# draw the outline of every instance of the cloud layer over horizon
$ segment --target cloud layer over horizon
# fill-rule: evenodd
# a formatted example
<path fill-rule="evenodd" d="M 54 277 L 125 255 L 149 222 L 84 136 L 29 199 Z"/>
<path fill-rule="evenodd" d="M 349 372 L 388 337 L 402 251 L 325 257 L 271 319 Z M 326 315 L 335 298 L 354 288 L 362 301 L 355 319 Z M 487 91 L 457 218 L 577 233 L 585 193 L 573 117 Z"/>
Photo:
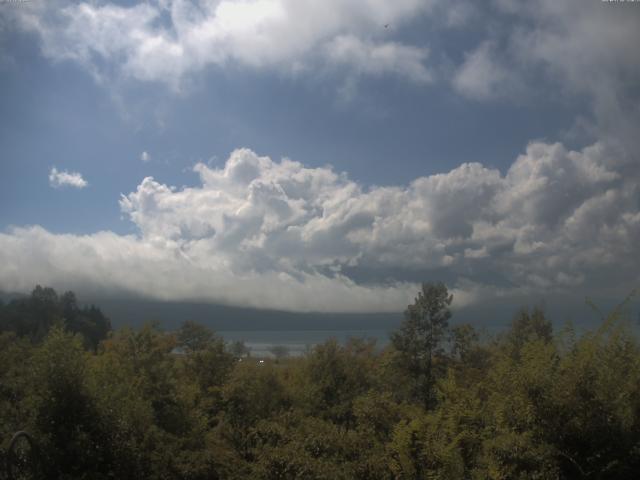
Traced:
<path fill-rule="evenodd" d="M 85 291 L 126 292 L 148 297 L 171 300 L 201 300 L 228 304 L 299 311 L 397 311 L 410 302 L 417 289 L 416 278 L 444 278 L 455 293 L 458 307 L 497 296 L 551 294 L 574 289 L 603 291 L 603 278 L 610 292 L 621 294 L 640 279 L 636 264 L 627 260 L 639 257 L 640 219 L 640 187 L 637 178 L 624 178 L 618 171 L 618 156 L 599 142 L 580 151 L 568 151 L 563 145 L 535 142 L 516 160 L 505 174 L 477 163 L 466 163 L 446 173 L 418 178 L 405 187 L 374 187 L 366 189 L 330 168 L 306 168 L 303 164 L 287 159 L 277 162 L 246 149 L 235 150 L 220 170 L 201 163 L 195 166 L 201 185 L 176 189 L 148 177 L 120 201 L 121 209 L 137 227 L 138 235 L 121 236 L 108 231 L 87 235 L 56 235 L 36 226 L 15 228 L 0 236 L 0 285 L 9 290 L 26 291 L 39 282 Z"/>

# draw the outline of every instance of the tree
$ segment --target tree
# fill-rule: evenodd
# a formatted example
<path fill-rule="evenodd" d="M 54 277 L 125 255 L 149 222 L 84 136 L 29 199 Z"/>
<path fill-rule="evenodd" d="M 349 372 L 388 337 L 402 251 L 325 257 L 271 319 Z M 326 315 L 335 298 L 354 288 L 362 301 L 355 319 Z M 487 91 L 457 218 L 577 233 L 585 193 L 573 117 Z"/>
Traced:
<path fill-rule="evenodd" d="M 29 429 L 38 442 L 39 453 L 47 478 L 78 478 L 87 471 L 104 473 L 111 462 L 111 454 L 94 401 L 87 386 L 87 372 L 88 356 L 83 348 L 81 337 L 64 331 L 62 328 L 54 326 L 40 347 L 36 350 L 31 367 L 33 423 Z"/>
<path fill-rule="evenodd" d="M 545 343 L 551 342 L 553 337 L 553 328 L 552 324 L 546 317 L 543 310 L 537 307 L 530 312 L 527 308 L 520 309 L 515 315 L 512 322 L 510 330 L 505 333 L 506 346 L 510 351 L 515 360 L 519 355 L 524 345 L 529 342 L 539 340 Z"/>
<path fill-rule="evenodd" d="M 70 291 L 66 291 L 60 298 L 59 301 L 63 316 L 67 320 L 73 319 L 80 314 L 79 309 L 77 303 L 77 299 L 74 292 Z"/>
<path fill-rule="evenodd" d="M 399 330 L 391 335 L 392 343 L 398 354 L 398 366 L 414 379 L 415 383 L 414 395 L 423 402 L 425 408 L 430 408 L 434 402 L 433 387 L 435 382 L 434 367 L 434 360 L 443 353 L 442 344 L 448 329 L 448 322 L 451 316 L 450 307 L 453 297 L 449 293 L 447 287 L 442 283 L 423 283 L 422 288 L 412 305 L 408 306 L 405 312 L 405 319 Z"/>
<path fill-rule="evenodd" d="M 250 347 L 246 346 L 245 342 L 241 340 L 237 340 L 230 344 L 229 350 L 234 356 L 239 358 L 246 357 L 250 356 L 251 351 Z"/>
<path fill-rule="evenodd" d="M 200 351 L 206 349 L 210 344 L 216 340 L 216 336 L 210 329 L 203 325 L 192 321 L 184 321 L 177 333 L 178 346 L 183 348 L 186 353 L 190 353 Z"/>
<path fill-rule="evenodd" d="M 53 326 L 58 325 L 71 332 L 82 334 L 85 346 L 88 346 L 95 350 L 100 342 L 106 338 L 111 329 L 111 324 L 109 320 L 97 307 L 93 306 L 80 308 L 74 293 L 69 291 L 60 296 L 50 287 L 42 287 L 37 285 L 29 297 L 14 300 L 2 309 L 2 318 L 0 318 L 0 331 L 13 331 L 19 336 L 27 336 L 33 341 L 38 342 L 42 341 Z"/>
<path fill-rule="evenodd" d="M 333 338 L 323 343 L 315 346 L 312 353 L 305 359 L 304 368 L 304 381 L 306 385 L 302 392 L 300 400 L 303 407 L 311 415 L 320 416 L 335 423 L 351 427 L 354 423 L 355 417 L 353 410 L 353 405 L 356 398 L 370 390 L 373 385 L 372 370 L 373 343 L 367 342 L 359 342 L 351 339 L 344 348 Z"/>
<path fill-rule="evenodd" d="M 269 352 L 273 355 L 276 360 L 277 361 L 278 361 L 285 358 L 289 356 L 290 352 L 288 347 L 283 345 L 274 345 L 269 348 Z"/>
<path fill-rule="evenodd" d="M 224 340 L 207 327 L 195 322 L 188 321 L 183 323 L 177 334 L 177 343 L 184 353 L 181 357 L 182 370 L 186 377 L 194 382 L 199 391 L 198 398 L 202 408 L 209 415 L 213 415 L 219 406 L 220 388 L 226 381 L 236 361 L 236 357 L 227 350 Z"/>
<path fill-rule="evenodd" d="M 471 324 L 462 324 L 454 326 L 451 330 L 450 340 L 451 344 L 451 352 L 453 356 L 463 362 L 466 361 L 471 351 L 477 344 L 479 340 L 479 335 Z"/>

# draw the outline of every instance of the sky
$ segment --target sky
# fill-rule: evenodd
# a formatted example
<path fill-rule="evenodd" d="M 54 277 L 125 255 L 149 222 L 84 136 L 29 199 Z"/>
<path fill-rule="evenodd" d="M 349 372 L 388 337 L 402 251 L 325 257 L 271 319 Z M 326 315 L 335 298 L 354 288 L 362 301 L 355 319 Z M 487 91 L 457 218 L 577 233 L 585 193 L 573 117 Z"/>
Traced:
<path fill-rule="evenodd" d="M 0 2 L 0 291 L 29 292 L 38 283 L 84 295 L 125 296 L 304 312 L 397 312 L 411 303 L 422 281 L 445 281 L 458 308 L 489 302 L 553 298 L 624 298 L 640 281 L 640 2 L 604 2 L 600 0 L 465 1 L 399 0 L 150 0 L 146 2 L 31 0 Z"/>

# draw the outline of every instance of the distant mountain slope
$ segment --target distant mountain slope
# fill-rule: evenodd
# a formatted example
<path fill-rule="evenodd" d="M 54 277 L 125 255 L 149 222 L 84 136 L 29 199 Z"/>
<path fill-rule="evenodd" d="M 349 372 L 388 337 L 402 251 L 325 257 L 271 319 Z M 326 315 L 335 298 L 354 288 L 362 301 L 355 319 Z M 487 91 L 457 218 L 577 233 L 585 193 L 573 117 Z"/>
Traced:
<path fill-rule="evenodd" d="M 110 319 L 114 328 L 129 325 L 134 327 L 139 326 L 148 321 L 157 321 L 166 329 L 176 329 L 184 320 L 191 320 L 204 324 L 217 331 L 295 330 L 393 330 L 399 325 L 403 317 L 403 312 L 391 313 L 300 313 L 246 308 L 191 302 L 168 302 L 140 299 L 88 299 L 86 303 L 93 303 L 99 306 Z M 555 299 L 517 303 L 498 303 L 475 305 L 467 308 L 454 310 L 451 324 L 470 323 L 489 332 L 498 332 L 509 325 L 515 313 L 519 308 L 538 305 L 543 307 L 554 324 L 559 328 L 568 320 L 572 321 L 577 328 L 591 328 L 599 323 L 599 318 L 591 308 L 584 303 L 584 299 L 576 298 L 571 301 Z M 609 312 L 620 300 L 603 300 L 596 302 L 603 312 Z M 638 315 L 638 305 L 636 302 L 627 313 L 634 322 Z"/>
<path fill-rule="evenodd" d="M 138 326 L 148 321 L 159 321 L 164 328 L 171 329 L 178 327 L 185 319 L 204 324 L 217 331 L 232 330 L 346 330 L 369 329 L 395 329 L 402 319 L 402 311 L 396 314 L 382 313 L 342 314 L 300 313 L 233 307 L 203 303 L 181 302 L 164 302 L 151 300 L 131 299 L 96 299 L 91 301 L 99 306 L 111 320 L 114 328 L 127 325 Z"/>
<path fill-rule="evenodd" d="M 29 297 L 27 296 L 29 295 L 15 292 L 5 292 L 0 290 L 0 300 L 6 303 L 16 299 L 24 298 Z"/>
<path fill-rule="evenodd" d="M 110 320 L 114 328 L 126 326 L 138 327 L 149 321 L 158 321 L 164 329 L 176 329 L 185 319 L 204 324 L 217 331 L 314 330 L 394 330 L 403 319 L 403 312 L 391 313 L 301 313 L 236 307 L 196 302 L 165 302 L 156 300 L 133 298 L 105 298 L 81 296 L 82 305 L 96 304 Z M 508 326 L 517 310 L 522 307 L 539 305 L 543 307 L 557 329 L 570 319 L 579 328 L 591 328 L 599 323 L 598 315 L 584 302 L 584 298 L 575 297 L 571 299 L 555 298 L 522 300 L 521 302 L 481 303 L 462 309 L 454 309 L 451 324 L 470 323 L 489 332 L 497 332 Z M 626 313 L 636 328 L 640 325 L 640 303 L 636 298 Z M 604 299 L 595 302 L 604 313 L 608 312 L 623 299 Z M 23 298 L 29 295 L 0 291 L 0 299 L 5 303 L 17 298 Z"/>

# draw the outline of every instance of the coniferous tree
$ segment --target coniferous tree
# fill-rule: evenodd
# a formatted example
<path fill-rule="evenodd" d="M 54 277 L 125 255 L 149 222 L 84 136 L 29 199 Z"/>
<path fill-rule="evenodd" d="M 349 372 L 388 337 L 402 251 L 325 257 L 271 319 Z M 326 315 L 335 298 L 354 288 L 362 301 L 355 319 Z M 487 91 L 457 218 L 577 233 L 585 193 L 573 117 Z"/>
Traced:
<path fill-rule="evenodd" d="M 443 283 L 423 283 L 422 288 L 412 305 L 408 306 L 405 312 L 405 319 L 400 329 L 391 336 L 392 343 L 398 354 L 400 368 L 406 371 L 415 383 L 415 394 L 424 404 L 427 409 L 432 406 L 434 399 L 433 390 L 435 379 L 435 359 L 443 354 L 443 348 L 442 343 L 448 330 L 448 322 L 451 316 L 449 308 L 453 298 Z"/>

